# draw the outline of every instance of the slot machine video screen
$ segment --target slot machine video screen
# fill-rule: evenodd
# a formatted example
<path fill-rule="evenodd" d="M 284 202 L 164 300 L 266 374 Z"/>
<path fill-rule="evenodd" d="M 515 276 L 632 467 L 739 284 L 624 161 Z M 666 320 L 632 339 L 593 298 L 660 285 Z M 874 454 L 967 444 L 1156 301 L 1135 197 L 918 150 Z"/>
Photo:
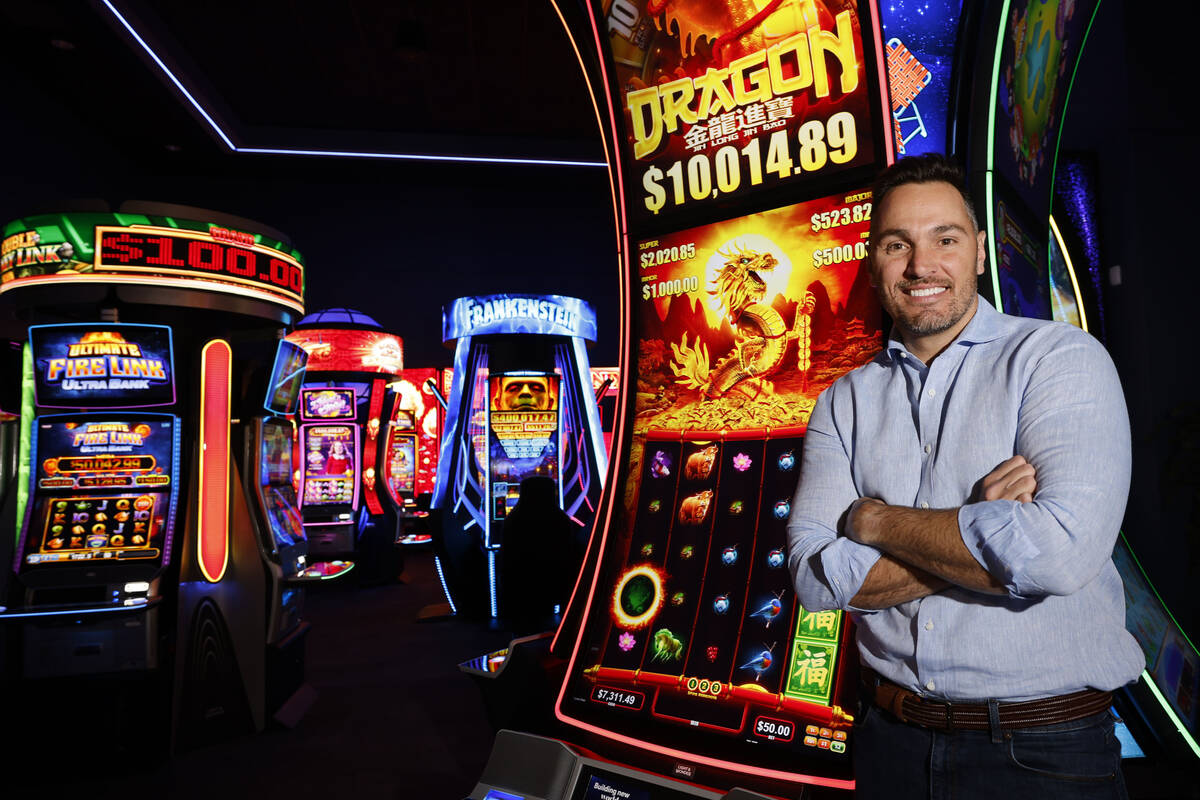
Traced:
<path fill-rule="evenodd" d="M 291 480 L 292 464 L 292 429 L 290 423 L 266 419 L 262 425 L 260 460 L 261 490 L 267 517 L 277 547 L 288 547 L 306 539 Z"/>
<path fill-rule="evenodd" d="M 849 623 L 841 612 L 810 612 L 797 603 L 786 560 L 786 527 L 799 474 L 808 418 L 818 395 L 841 374 L 870 360 L 882 342 L 879 310 L 860 264 L 865 254 L 872 207 L 870 191 L 852 191 L 638 241 L 641 300 L 635 315 L 639 339 L 632 437 L 608 544 L 560 709 L 572 718 L 625 739 L 774 770 L 849 778 L 850 724 L 857 690 L 847 676 Z"/>
<path fill-rule="evenodd" d="M 491 376 L 489 382 L 489 446 L 488 457 L 491 475 L 492 515 L 493 520 L 503 520 L 518 502 L 521 480 L 531 476 L 549 477 L 557 481 L 559 468 L 558 407 L 559 380 L 557 375 L 537 373 Z"/>
<path fill-rule="evenodd" d="M 98 417 L 40 417 L 35 424 L 35 468 L 33 494 L 21 554 L 22 569 L 69 563 L 105 561 L 161 564 L 169 551 L 177 489 L 178 419 L 170 415 L 106 416 Z"/>
<path fill-rule="evenodd" d="M 350 424 L 306 424 L 301 427 L 302 465 L 302 506 L 358 505 L 358 468 L 355 461 L 359 452 L 359 426 Z"/>
<path fill-rule="evenodd" d="M 389 430 L 385 466 L 385 478 L 388 490 L 395 502 L 402 503 L 405 495 L 411 496 L 415 494 L 417 471 L 417 434 L 412 431 L 406 432 L 393 427 Z"/>

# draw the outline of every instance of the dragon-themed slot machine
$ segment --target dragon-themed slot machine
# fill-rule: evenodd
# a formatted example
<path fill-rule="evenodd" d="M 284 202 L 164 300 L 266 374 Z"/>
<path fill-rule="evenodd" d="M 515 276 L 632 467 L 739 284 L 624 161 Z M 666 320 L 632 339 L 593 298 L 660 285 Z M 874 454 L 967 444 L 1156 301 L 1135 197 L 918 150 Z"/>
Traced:
<path fill-rule="evenodd" d="M 581 622 L 552 645 L 568 662 L 554 712 L 575 741 L 603 759 L 528 736 L 502 734 L 473 799 L 526 790 L 503 766 L 521 748 L 570 762 L 559 797 L 718 797 L 735 786 L 792 797 L 812 786 L 851 789 L 852 724 L 857 688 L 850 620 L 839 612 L 811 612 L 798 605 L 787 565 L 786 525 L 799 474 L 807 422 L 817 396 L 839 376 L 869 361 L 882 346 L 882 319 L 865 268 L 872 203 L 869 185 L 875 173 L 894 158 L 883 46 L 876 3 L 799 0 L 745 4 L 715 1 L 610 0 L 591 4 L 584 19 L 562 10 L 567 31 L 597 48 L 583 64 L 610 110 L 609 147 L 621 244 L 625 317 L 618 420 L 612 441 L 616 471 L 604 496 L 594 537 L 600 552 L 571 603 Z"/>

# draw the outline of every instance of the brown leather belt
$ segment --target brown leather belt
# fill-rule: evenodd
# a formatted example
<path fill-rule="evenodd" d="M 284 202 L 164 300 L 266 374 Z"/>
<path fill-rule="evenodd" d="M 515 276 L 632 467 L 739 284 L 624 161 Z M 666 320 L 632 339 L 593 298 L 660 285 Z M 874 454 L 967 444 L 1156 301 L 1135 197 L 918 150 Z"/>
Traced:
<path fill-rule="evenodd" d="M 902 721 L 937 730 L 987 730 L 991 729 L 989 703 L 957 703 L 926 699 L 879 676 L 869 669 L 863 668 L 863 681 L 869 697 L 880 707 L 888 711 Z M 1002 729 L 1021 729 L 1068 722 L 1096 714 L 1109 708 L 1112 702 L 1111 692 L 1087 689 L 1074 693 L 1018 702 L 1001 702 L 996 705 L 998 713 L 998 727 Z"/>

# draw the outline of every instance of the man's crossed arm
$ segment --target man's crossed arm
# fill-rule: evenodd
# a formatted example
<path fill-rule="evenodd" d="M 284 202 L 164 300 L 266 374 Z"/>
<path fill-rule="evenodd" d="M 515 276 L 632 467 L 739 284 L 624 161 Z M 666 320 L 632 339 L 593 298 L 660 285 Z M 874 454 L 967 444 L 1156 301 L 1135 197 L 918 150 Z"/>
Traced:
<path fill-rule="evenodd" d="M 935 593 L 951 585 L 991 594 L 1007 594 L 1005 587 L 982 567 L 964 544 L 958 523 L 958 509 L 924 510 L 889 505 L 872 498 L 861 498 L 849 507 L 843 526 L 843 533 L 851 540 L 880 549 L 884 554 L 871 568 L 864 582 L 850 602 L 855 607 L 865 609 L 886 608 Z M 1019 454 L 1003 462 L 981 480 L 972 502 L 999 500 L 1031 502 L 1037 490 L 1035 469 Z"/>

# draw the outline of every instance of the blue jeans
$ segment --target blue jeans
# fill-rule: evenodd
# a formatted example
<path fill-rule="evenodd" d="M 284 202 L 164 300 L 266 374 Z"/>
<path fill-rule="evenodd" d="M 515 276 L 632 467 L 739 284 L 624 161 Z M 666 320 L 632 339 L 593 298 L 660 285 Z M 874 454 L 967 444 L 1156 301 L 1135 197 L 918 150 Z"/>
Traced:
<path fill-rule="evenodd" d="M 1120 767 L 1120 745 L 1114 734 L 1114 716 L 1108 711 L 1066 723 L 1009 731 L 939 731 L 903 723 L 871 702 L 855 724 L 853 736 L 857 800 L 1027 800 L 1078 800 L 1098 798 L 1128 800 Z"/>

